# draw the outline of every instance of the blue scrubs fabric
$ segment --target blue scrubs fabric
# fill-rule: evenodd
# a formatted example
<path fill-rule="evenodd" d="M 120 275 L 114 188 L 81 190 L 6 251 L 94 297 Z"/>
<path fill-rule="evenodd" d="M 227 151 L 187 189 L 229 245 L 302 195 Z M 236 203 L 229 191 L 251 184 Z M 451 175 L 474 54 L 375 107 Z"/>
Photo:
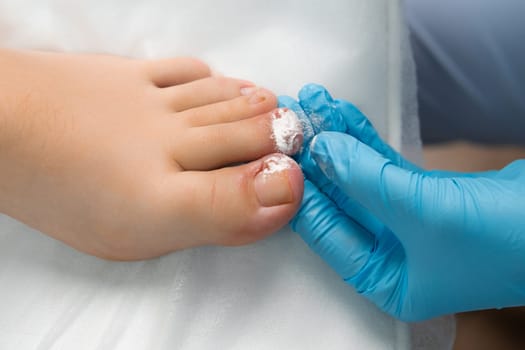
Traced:
<path fill-rule="evenodd" d="M 525 0 L 406 0 L 406 15 L 411 31 L 411 40 L 416 63 L 418 80 L 418 98 L 423 143 L 434 143 L 462 139 L 481 143 L 525 145 Z"/>

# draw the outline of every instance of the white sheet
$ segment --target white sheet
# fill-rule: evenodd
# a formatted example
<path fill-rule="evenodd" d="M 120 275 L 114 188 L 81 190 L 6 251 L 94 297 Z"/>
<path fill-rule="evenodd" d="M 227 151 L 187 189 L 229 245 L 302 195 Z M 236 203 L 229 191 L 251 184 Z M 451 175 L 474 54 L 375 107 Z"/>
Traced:
<path fill-rule="evenodd" d="M 407 327 L 383 314 L 349 288 L 287 228 L 264 242 L 242 248 L 207 247 L 180 252 L 151 261 L 132 263 L 112 263 L 81 254 L 6 217 L 0 217 L 0 349 L 403 349 L 409 347 Z M 401 137 L 403 108 L 414 104 L 401 88 L 404 57 L 400 50 L 403 39 L 397 2 L 388 0 L 342 0 L 326 2 L 310 0 L 241 1 L 113 0 L 74 1 L 62 0 L 1 0 L 0 5 L 0 46 L 80 52 L 104 52 L 139 57 L 160 57 L 189 54 L 206 60 L 223 73 L 250 79 L 279 93 L 294 94 L 304 83 L 314 81 L 325 84 L 335 95 L 353 100 L 372 118 L 382 134 L 399 147 L 406 138 Z"/>

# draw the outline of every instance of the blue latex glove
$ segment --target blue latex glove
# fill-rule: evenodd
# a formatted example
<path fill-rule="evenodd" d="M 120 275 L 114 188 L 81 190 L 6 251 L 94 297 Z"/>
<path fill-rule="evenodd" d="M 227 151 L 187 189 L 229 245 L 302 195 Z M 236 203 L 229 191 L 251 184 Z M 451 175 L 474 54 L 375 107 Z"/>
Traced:
<path fill-rule="evenodd" d="M 407 161 L 382 141 L 365 116 L 350 103 L 332 99 L 325 89 L 316 85 L 307 85 L 299 94 L 299 104 L 288 98 L 281 98 L 281 103 L 314 119 L 324 118 L 324 122 L 317 125 L 328 125 L 332 132 L 316 130 L 317 135 L 305 147 L 299 159 L 306 176 L 304 197 L 301 209 L 292 222 L 292 226 L 312 249 L 324 259 L 345 281 L 387 313 L 406 321 L 421 320 L 444 314 L 470 310 L 521 305 L 525 305 L 525 161 L 516 161 L 500 171 L 472 174 L 461 174 L 446 172 L 427 172 Z"/>

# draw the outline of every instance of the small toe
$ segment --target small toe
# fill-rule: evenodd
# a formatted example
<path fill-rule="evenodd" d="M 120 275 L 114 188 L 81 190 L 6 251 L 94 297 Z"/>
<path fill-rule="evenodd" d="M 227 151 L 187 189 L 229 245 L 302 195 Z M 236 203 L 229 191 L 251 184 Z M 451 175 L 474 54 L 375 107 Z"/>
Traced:
<path fill-rule="evenodd" d="M 155 85 L 160 88 L 183 84 L 196 80 L 205 78 L 211 76 L 211 71 L 208 65 L 198 59 L 187 57 L 179 57 L 175 58 L 171 58 L 145 61 L 145 67 L 146 73 L 153 83 Z"/>
<path fill-rule="evenodd" d="M 233 122 L 253 117 L 271 111 L 277 107 L 277 97 L 271 91 L 261 88 L 250 89 L 247 95 L 242 95 L 229 100 L 190 109 L 176 114 L 175 118 L 180 122 L 188 126 L 195 127 L 212 125 Z"/>
<path fill-rule="evenodd" d="M 284 120 L 282 108 L 258 116 L 233 122 L 193 128 L 189 128 L 178 140 L 174 140 L 174 158 L 181 167 L 187 170 L 210 170 L 236 163 L 245 162 L 253 160 L 274 152 L 279 152 L 294 155 L 302 145 L 302 131 L 301 124 L 296 116 L 288 113 L 290 120 Z M 184 147 L 183 145 L 193 145 Z"/>
<path fill-rule="evenodd" d="M 231 164 L 253 160 L 275 151 L 275 144 L 272 138 L 270 115 L 266 114 L 232 123 L 219 124 L 188 129 L 175 144 L 174 158 L 181 167 L 187 170 L 211 170 Z M 190 153 L 186 147 L 180 146 L 184 144 L 192 144 Z"/>
<path fill-rule="evenodd" d="M 178 112 L 194 108 L 212 104 L 233 99 L 242 95 L 244 91 L 254 88 L 254 84 L 250 82 L 231 78 L 221 77 L 209 77 L 203 79 L 192 81 L 191 82 L 162 89 L 162 93 L 166 96 L 167 103 L 173 111 Z"/>

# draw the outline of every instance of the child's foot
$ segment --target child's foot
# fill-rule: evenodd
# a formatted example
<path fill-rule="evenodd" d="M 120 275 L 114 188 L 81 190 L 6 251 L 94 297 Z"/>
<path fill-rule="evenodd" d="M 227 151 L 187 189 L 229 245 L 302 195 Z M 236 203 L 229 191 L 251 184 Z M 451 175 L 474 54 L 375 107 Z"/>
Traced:
<path fill-rule="evenodd" d="M 108 56 L 16 52 L 0 50 L 0 210 L 84 252 L 111 259 L 139 259 L 153 257 L 179 249 L 206 244 L 235 245 L 249 243 L 267 236 L 286 224 L 298 208 L 302 197 L 303 181 L 300 169 L 290 158 L 277 154 L 277 142 L 283 151 L 294 153 L 300 145 L 302 136 L 293 119 L 282 122 L 287 113 L 275 113 L 276 98 L 270 91 L 255 88 L 251 83 L 234 79 L 211 77 L 209 67 L 197 60 L 182 58 L 153 61 L 140 61 Z M 274 136 L 272 123 L 278 127 Z"/>

